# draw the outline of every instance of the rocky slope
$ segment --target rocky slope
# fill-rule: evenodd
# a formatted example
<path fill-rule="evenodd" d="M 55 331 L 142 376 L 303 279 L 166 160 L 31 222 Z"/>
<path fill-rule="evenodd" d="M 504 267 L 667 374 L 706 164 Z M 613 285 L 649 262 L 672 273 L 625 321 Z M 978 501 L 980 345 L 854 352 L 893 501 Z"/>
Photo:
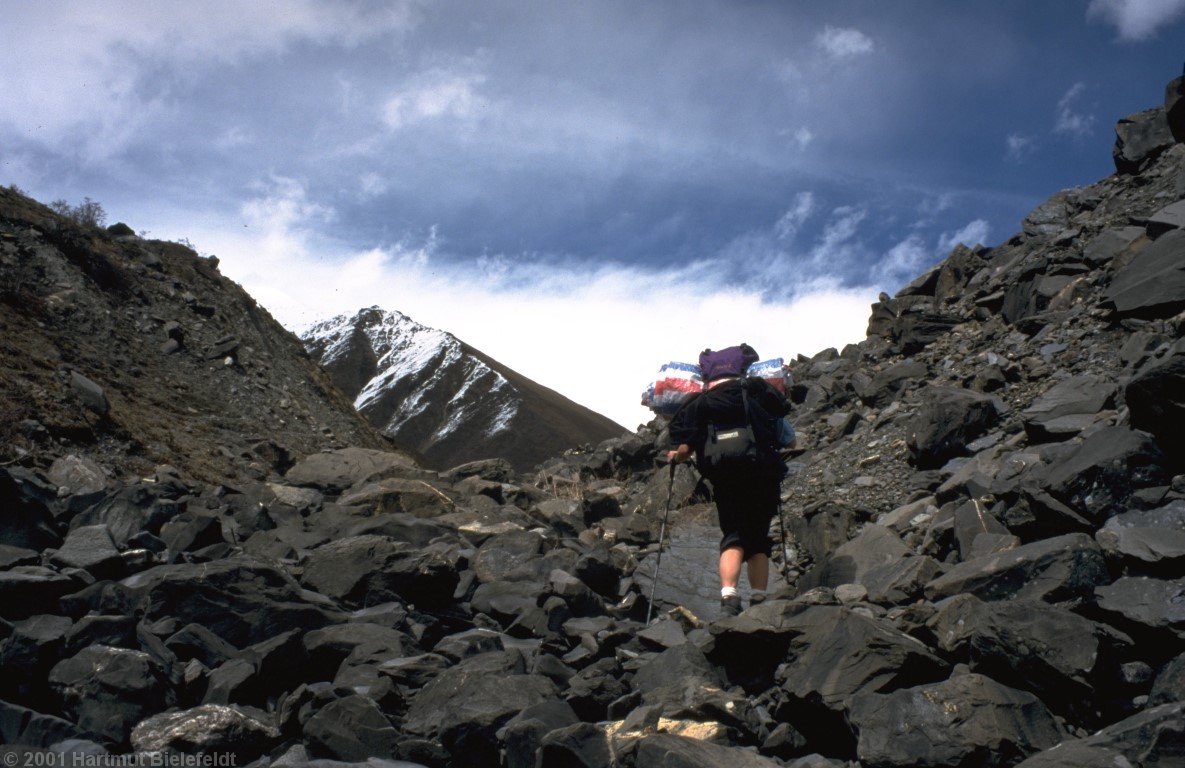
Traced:
<path fill-rule="evenodd" d="M 552 459 L 526 477 L 496 459 L 431 473 L 391 453 L 355 448 L 312 454 L 284 472 L 211 485 L 163 468 L 138 482 L 95 488 L 85 483 L 101 471 L 84 458 L 61 457 L 46 469 L 0 467 L 5 516 L 0 519 L 0 739 L 11 753 L 81 756 L 134 751 L 232 757 L 235 765 L 677 766 L 829 768 L 1167 766 L 1185 765 L 1185 526 L 1185 284 L 1185 144 L 1171 107 L 1121 122 L 1116 177 L 1057 195 L 1028 216 L 1019 235 L 996 249 L 959 249 L 934 271 L 874 308 L 866 341 L 796 361 L 796 416 L 803 446 L 785 483 L 788 576 L 770 599 L 731 619 L 713 620 L 711 590 L 716 537 L 692 467 L 654 468 L 666 441 L 658 421 L 637 433 Z M 644 625 L 663 511 L 670 506 L 673 535 L 657 581 L 657 621 Z"/>
<path fill-rule="evenodd" d="M 520 375 L 446 333 L 422 325 L 401 314 L 371 307 L 351 316 L 343 315 L 317 324 L 301 335 L 309 352 L 323 366 L 337 386 L 353 400 L 358 411 L 399 445 L 417 453 L 426 465 L 441 468 L 481 458 L 502 457 L 521 470 L 530 469 L 543 460 L 571 448 L 621 435 L 624 430 L 617 424 Z"/>
<path fill-rule="evenodd" d="M 200 257 L 182 245 L 123 234 L 77 225 L 11 189 L 0 189 L 0 441 L 4 460 L 44 468 L 57 456 L 73 453 L 99 458 L 115 474 L 145 473 L 161 462 L 183 467 L 189 475 L 209 480 L 267 471 L 259 466 L 336 445 L 379 447 L 389 445 L 369 424 L 356 416 L 326 375 L 303 354 L 299 341 L 280 326 L 238 286 L 218 272 L 216 259 Z"/>

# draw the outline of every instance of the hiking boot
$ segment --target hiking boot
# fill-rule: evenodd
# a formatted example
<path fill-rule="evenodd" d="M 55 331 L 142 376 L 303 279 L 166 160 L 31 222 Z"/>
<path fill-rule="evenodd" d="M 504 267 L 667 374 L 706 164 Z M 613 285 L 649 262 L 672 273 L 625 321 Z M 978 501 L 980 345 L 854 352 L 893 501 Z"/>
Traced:
<path fill-rule="evenodd" d="M 755 593 L 750 596 L 750 607 L 758 605 L 766 601 L 767 597 L 767 593 L 763 592 Z"/>
<path fill-rule="evenodd" d="M 740 614 L 742 610 L 741 600 L 739 596 L 735 595 L 721 598 L 721 618 L 726 618 L 736 616 Z"/>

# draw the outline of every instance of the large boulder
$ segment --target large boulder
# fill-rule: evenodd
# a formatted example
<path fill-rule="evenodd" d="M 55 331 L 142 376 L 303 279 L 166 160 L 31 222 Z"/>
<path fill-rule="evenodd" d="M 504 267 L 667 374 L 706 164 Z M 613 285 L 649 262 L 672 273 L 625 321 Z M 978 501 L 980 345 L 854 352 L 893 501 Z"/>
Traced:
<path fill-rule="evenodd" d="M 1164 110 L 1171 134 L 1177 142 L 1185 142 L 1185 76 L 1174 79 L 1166 85 Z"/>
<path fill-rule="evenodd" d="M 1093 724 L 1100 704 L 1095 687 L 1098 681 L 1114 679 L 1121 649 L 1131 646 L 1130 640 L 1105 625 L 1093 622 L 1066 609 L 1032 600 L 1012 600 L 985 602 L 971 595 L 963 595 L 940 603 L 938 612 L 928 622 L 940 649 L 951 658 L 966 660 L 974 671 L 987 675 L 1000 682 L 1033 693 L 1062 716 L 1071 716 L 1076 722 Z"/>
<path fill-rule="evenodd" d="M 129 594 L 132 604 L 150 620 L 172 617 L 181 625 L 192 623 L 199 624 L 236 647 L 245 647 L 293 629 L 309 630 L 321 627 L 340 617 L 332 608 L 311 599 L 289 575 L 275 566 L 247 557 L 236 557 L 207 563 L 162 565 L 127 578 L 120 583 Z"/>
<path fill-rule="evenodd" d="M 51 558 L 51 562 L 60 567 L 84 569 L 99 578 L 117 576 L 124 565 L 107 525 L 100 524 L 91 526 L 82 526 L 74 529 L 69 532 L 62 546 Z"/>
<path fill-rule="evenodd" d="M 867 525 L 858 536 L 841 545 L 804 579 L 801 588 L 805 589 L 817 586 L 837 587 L 842 584 L 865 584 L 869 573 L 876 569 L 902 560 L 911 553 L 898 536 L 889 529 L 878 525 Z"/>
<path fill-rule="evenodd" d="M 233 706 L 217 705 L 203 705 L 188 710 L 160 713 L 140 722 L 131 733 L 131 745 L 136 752 L 147 753 L 202 755 L 233 755 L 236 764 L 245 764 L 265 753 L 279 740 L 280 732 L 276 727 L 259 716 Z"/>
<path fill-rule="evenodd" d="M 351 695 L 331 702 L 316 712 L 304 725 L 304 735 L 313 751 L 349 763 L 363 763 L 370 758 L 393 758 L 397 756 L 400 735 L 373 700 L 361 695 Z"/>
<path fill-rule="evenodd" d="M 1141 250 L 1129 263 L 1119 269 L 1104 293 L 1104 300 L 1118 318 L 1131 317 L 1154 319 L 1171 317 L 1185 308 L 1185 230 L 1175 229 L 1164 234 Z"/>
<path fill-rule="evenodd" d="M 62 541 L 55 528 L 54 519 L 47 503 L 55 496 L 55 490 L 30 474 L 25 474 L 20 470 L 11 470 L 0 466 L 0 507 L 5 511 L 0 517 L 0 544 L 23 548 L 38 550 L 56 546 Z"/>
<path fill-rule="evenodd" d="M 1121 766 L 1176 766 L 1185 764 L 1185 703 L 1174 702 L 1147 709 L 1082 739 L 1069 740 L 1037 754 L 1018 764 L 1017 768 L 1117 768 Z"/>
<path fill-rule="evenodd" d="M 341 492 L 363 482 L 416 468 L 414 462 L 408 457 L 401 454 L 354 447 L 314 454 L 297 462 L 285 475 L 285 480 L 292 485 L 313 487 L 329 491 Z"/>
<path fill-rule="evenodd" d="M 49 683 L 59 695 L 64 709 L 83 729 L 99 734 L 114 745 L 126 745 L 133 727 L 150 715 L 160 712 L 175 703 L 175 695 L 169 683 L 167 672 L 146 652 L 96 645 L 85 648 L 76 655 L 57 664 L 50 672 Z"/>
<path fill-rule="evenodd" d="M 1129 512 L 1112 517 L 1095 535 L 1096 540 L 1105 551 L 1136 562 L 1151 564 L 1176 564 L 1185 562 L 1185 500 L 1176 500 L 1158 509 Z"/>
<path fill-rule="evenodd" d="M 1139 639 L 1158 641 L 1147 649 L 1148 653 L 1165 654 L 1182 649 L 1182 642 L 1185 638 L 1185 579 L 1167 580 L 1139 576 L 1121 578 L 1110 584 L 1098 587 L 1095 592 L 1099 608 L 1115 620 Z"/>
<path fill-rule="evenodd" d="M 1078 532 L 1040 541 L 1002 552 L 990 554 L 957 564 L 925 587 L 926 596 L 933 601 L 964 593 L 972 594 L 984 600 L 1020 598 L 1038 599 L 1053 602 L 1090 596 L 1096 586 L 1107 583 L 1110 578 L 1102 552 L 1092 538 Z"/>
<path fill-rule="evenodd" d="M 508 675 L 503 671 L 490 670 L 481 665 L 482 657 L 475 657 L 442 673 L 417 693 L 412 700 L 404 724 L 404 730 L 410 734 L 439 739 L 454 758 L 474 766 L 497 766 L 499 761 L 497 731 L 513 717 L 528 707 L 556 696 L 556 687 L 548 678 L 537 675 Z"/>
<path fill-rule="evenodd" d="M 1129 382 L 1125 390 L 1125 399 L 1131 414 L 1132 426 L 1153 434 L 1159 444 L 1178 462 L 1185 460 L 1185 344 L 1177 344 L 1171 354 L 1151 363 L 1138 372 Z"/>
<path fill-rule="evenodd" d="M 1052 495 L 1083 515 L 1098 523 L 1113 515 L 1126 511 L 1129 497 L 1138 489 L 1164 484 L 1167 480 L 1163 454 L 1148 434 L 1119 426 L 1096 430 L 1079 445 L 1049 466 L 1045 484 Z"/>
<path fill-rule="evenodd" d="M 922 404 L 908 425 L 908 445 L 913 462 L 921 468 L 938 468 L 950 459 L 965 453 L 966 445 L 981 435 L 998 420 L 1003 407 L 996 399 L 973 391 L 939 386 L 929 386 L 922 394 Z"/>
<path fill-rule="evenodd" d="M 1163 107 L 1157 107 L 1120 119 L 1116 126 L 1116 139 L 1112 152 L 1117 172 L 1121 174 L 1136 174 L 1148 163 L 1154 160 L 1175 143 Z"/>
<path fill-rule="evenodd" d="M 432 606 L 442 605 L 450 601 L 459 579 L 457 555 L 450 550 L 437 547 L 418 547 L 379 535 L 364 535 L 333 541 L 315 549 L 306 560 L 302 581 L 313 589 L 334 599 L 357 605 L 399 600 Z"/>
<path fill-rule="evenodd" d="M 863 764 L 880 768 L 921 766 L 980 767 L 1010 766 L 1023 757 L 1054 746 L 1062 740 L 1064 733 L 1048 709 L 1033 694 L 1006 687 L 983 675 L 969 673 L 955 676 L 945 682 L 895 691 L 887 694 L 869 693 L 857 695 L 851 705 L 849 717 L 858 734 L 857 755 Z"/>
<path fill-rule="evenodd" d="M 1099 376 L 1087 374 L 1069 378 L 1055 384 L 1022 413 L 1025 430 L 1031 440 L 1035 442 L 1066 439 L 1076 434 L 1094 422 L 1096 414 L 1112 405 L 1117 388 L 1115 383 Z"/>

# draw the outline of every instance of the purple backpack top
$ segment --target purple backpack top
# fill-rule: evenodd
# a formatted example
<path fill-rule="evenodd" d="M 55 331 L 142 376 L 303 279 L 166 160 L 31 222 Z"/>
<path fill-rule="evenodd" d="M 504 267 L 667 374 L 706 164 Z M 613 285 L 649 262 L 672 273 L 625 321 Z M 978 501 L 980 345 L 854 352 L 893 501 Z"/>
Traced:
<path fill-rule="evenodd" d="M 699 356 L 699 366 L 702 370 L 704 382 L 708 382 L 725 377 L 739 377 L 743 375 L 749 366 L 759 360 L 758 354 L 750 345 L 743 344 L 715 351 L 706 348 Z"/>

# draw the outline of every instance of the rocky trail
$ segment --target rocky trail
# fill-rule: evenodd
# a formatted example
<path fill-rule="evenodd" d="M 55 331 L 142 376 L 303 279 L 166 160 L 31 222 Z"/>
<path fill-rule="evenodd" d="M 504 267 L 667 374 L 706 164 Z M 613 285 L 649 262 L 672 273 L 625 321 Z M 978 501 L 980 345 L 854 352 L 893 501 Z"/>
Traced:
<path fill-rule="evenodd" d="M 655 467 L 667 443 L 660 420 L 636 432 L 554 457 L 525 473 L 496 458 L 432 472 L 374 442 L 359 419 L 299 400 L 306 417 L 257 453 L 209 452 L 233 442 L 229 427 L 203 431 L 195 470 L 183 449 L 140 441 L 122 393 L 108 420 L 72 430 L 66 418 L 88 392 L 48 361 L 23 408 L 55 407 L 37 430 L 13 431 L 0 483 L 0 750 L 18 765 L 78 765 L 79 756 L 154 754 L 197 756 L 239 766 L 527 766 L 905 768 L 918 766 L 1060 768 L 1185 766 L 1185 144 L 1180 79 L 1169 86 L 1166 105 L 1119 122 L 1115 176 L 1058 194 L 1029 214 L 1017 235 L 994 249 L 959 247 L 938 267 L 874 306 L 865 341 L 793 361 L 795 417 L 801 447 L 783 489 L 791 575 L 768 600 L 726 620 L 715 616 L 715 521 L 691 467 Z M 39 327 L 17 305 L 51 307 L 52 280 L 5 286 L 5 329 Z M 36 235 L 27 225 L 4 245 L 5 276 L 30 269 Z M 652 624 L 644 623 L 668 486 L 673 509 Z M 110 371 L 92 362 L 83 375 L 102 390 L 116 389 Z M 276 351 L 267 364 L 318 381 Z M 96 323 L 84 302 L 68 322 Z M 76 346 L 66 364 L 82 369 L 86 347 Z M 199 365 L 156 349 L 169 365 Z M 240 376 L 232 360 L 217 375 Z"/>

